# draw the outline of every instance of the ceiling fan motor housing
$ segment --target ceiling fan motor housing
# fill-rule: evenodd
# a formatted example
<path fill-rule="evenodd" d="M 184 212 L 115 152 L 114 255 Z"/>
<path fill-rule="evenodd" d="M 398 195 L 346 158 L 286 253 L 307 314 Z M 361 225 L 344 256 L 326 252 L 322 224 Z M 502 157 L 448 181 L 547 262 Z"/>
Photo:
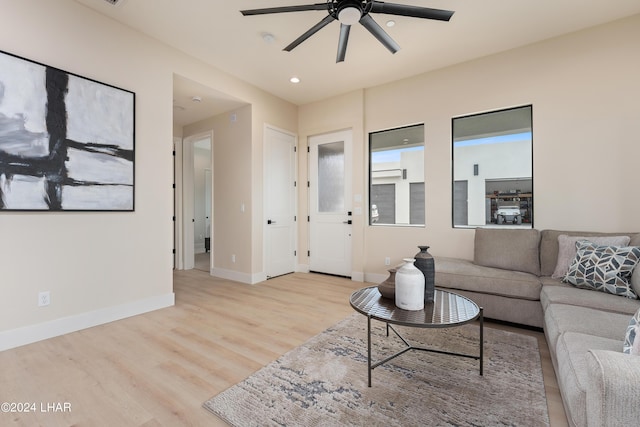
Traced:
<path fill-rule="evenodd" d="M 350 30 L 352 25 L 359 23 L 365 28 L 382 44 L 392 53 L 396 53 L 401 48 L 376 22 L 369 13 L 377 13 L 435 20 L 448 21 L 455 12 L 444 10 L 391 3 L 375 0 L 326 0 L 326 3 L 319 3 L 302 5 L 286 6 L 246 10 L 241 11 L 243 16 L 306 11 L 327 11 L 329 14 L 282 50 L 289 52 L 330 23 L 336 20 L 340 22 L 340 34 L 336 62 L 344 61 Z"/>
<path fill-rule="evenodd" d="M 343 24 L 348 25 L 352 25 L 358 22 L 365 13 L 365 6 L 368 1 L 352 0 L 333 0 L 332 8 L 333 10 L 333 16 Z"/>

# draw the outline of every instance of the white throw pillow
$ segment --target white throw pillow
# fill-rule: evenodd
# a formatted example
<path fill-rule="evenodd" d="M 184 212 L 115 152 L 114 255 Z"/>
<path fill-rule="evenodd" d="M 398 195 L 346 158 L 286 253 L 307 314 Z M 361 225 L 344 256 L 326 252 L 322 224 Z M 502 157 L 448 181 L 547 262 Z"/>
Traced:
<path fill-rule="evenodd" d="M 630 236 L 592 236 L 588 237 L 574 236 L 570 236 L 563 234 L 558 236 L 559 249 L 556 267 L 552 275 L 552 278 L 560 279 L 564 278 L 570 265 L 575 258 L 577 253 L 576 242 L 580 240 L 587 240 L 597 245 L 616 246 L 627 246 L 630 241 Z"/>

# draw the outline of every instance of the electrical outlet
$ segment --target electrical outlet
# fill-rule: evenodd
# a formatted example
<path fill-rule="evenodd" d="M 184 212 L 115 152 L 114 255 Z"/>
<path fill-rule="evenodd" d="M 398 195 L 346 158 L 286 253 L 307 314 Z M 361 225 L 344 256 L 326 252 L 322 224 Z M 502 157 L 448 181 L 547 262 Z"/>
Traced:
<path fill-rule="evenodd" d="M 43 306 L 48 306 L 50 303 L 50 292 L 48 291 L 43 291 L 38 294 L 38 306 L 42 307 Z"/>
<path fill-rule="evenodd" d="M 390 265 L 390 257 L 385 257 L 385 265 L 388 266 Z"/>

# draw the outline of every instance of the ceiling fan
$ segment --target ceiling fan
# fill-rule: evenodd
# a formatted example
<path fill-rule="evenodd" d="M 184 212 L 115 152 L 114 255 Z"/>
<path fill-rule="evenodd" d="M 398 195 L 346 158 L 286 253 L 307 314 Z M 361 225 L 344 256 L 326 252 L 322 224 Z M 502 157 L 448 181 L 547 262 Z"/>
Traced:
<path fill-rule="evenodd" d="M 446 21 L 450 20 L 454 12 L 445 10 L 383 2 L 374 0 L 328 0 L 322 3 L 244 10 L 240 12 L 245 16 L 291 12 L 322 10 L 327 11 L 327 16 L 283 49 L 289 52 L 327 25 L 335 20 L 340 21 L 340 32 L 336 63 L 344 61 L 351 26 L 358 22 L 363 26 L 391 52 L 395 53 L 401 48 L 376 22 L 369 13 L 376 13 Z"/>

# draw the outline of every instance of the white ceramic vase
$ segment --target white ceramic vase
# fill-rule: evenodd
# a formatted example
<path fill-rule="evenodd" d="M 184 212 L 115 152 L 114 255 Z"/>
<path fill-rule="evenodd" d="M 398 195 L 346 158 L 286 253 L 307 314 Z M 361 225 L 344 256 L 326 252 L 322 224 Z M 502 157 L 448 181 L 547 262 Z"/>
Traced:
<path fill-rule="evenodd" d="M 395 300 L 396 306 L 401 309 L 408 310 L 422 310 L 424 307 L 424 301 L 425 281 L 423 273 L 414 265 L 415 259 L 404 259 L 405 264 L 400 267 L 396 273 Z"/>

